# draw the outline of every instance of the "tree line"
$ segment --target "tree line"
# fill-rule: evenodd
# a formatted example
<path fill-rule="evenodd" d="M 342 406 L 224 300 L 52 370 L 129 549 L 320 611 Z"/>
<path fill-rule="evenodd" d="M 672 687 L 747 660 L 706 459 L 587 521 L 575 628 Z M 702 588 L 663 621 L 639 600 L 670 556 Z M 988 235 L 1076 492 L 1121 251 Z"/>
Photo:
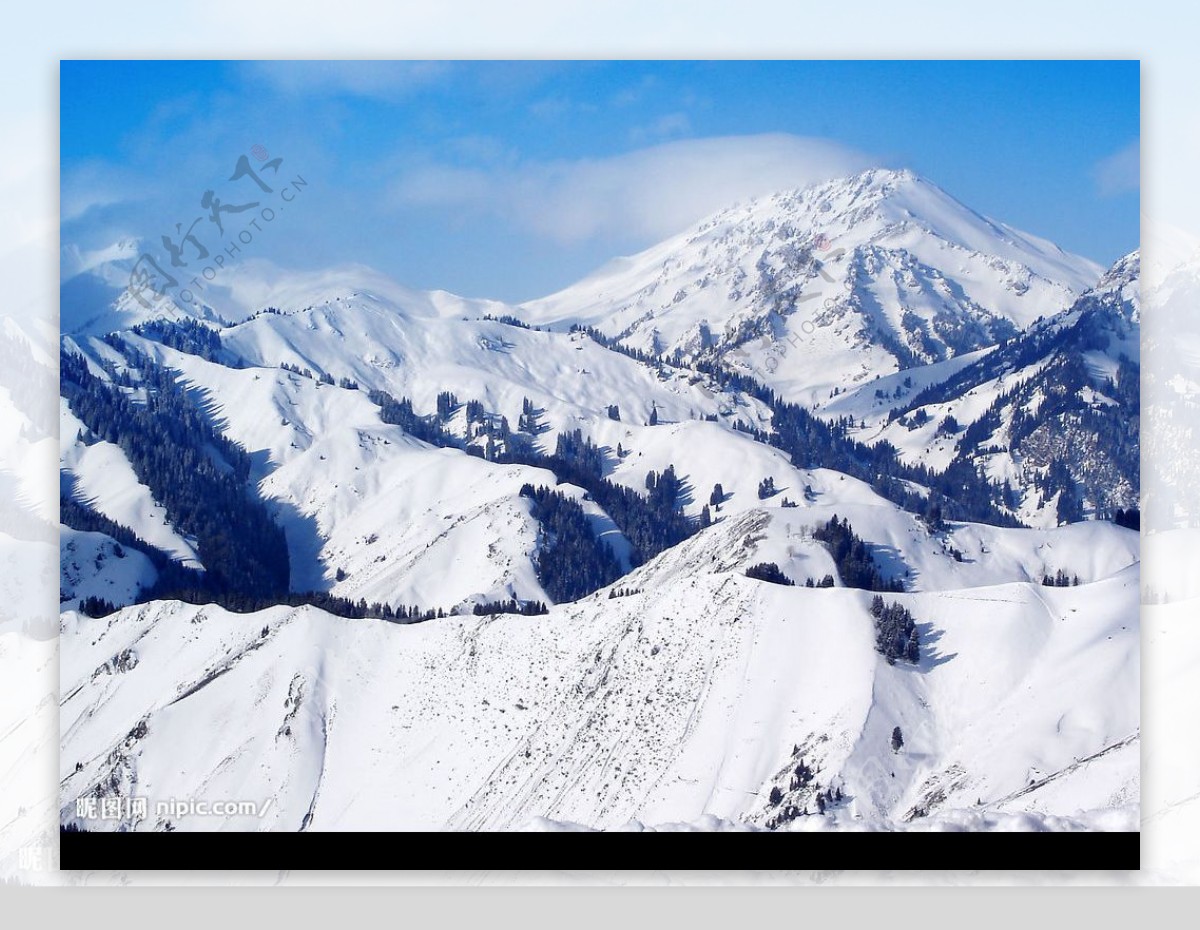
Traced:
<path fill-rule="evenodd" d="M 83 357 L 67 351 L 60 353 L 61 393 L 91 435 L 85 439 L 102 439 L 121 448 L 138 478 L 165 509 L 168 521 L 194 539 L 207 572 L 195 582 L 219 592 L 235 592 L 272 597 L 288 591 L 289 561 L 285 536 L 250 482 L 251 456 L 214 426 L 204 410 L 205 396 L 183 389 L 174 372 L 154 364 L 147 356 L 123 345 L 127 357 L 139 376 L 138 390 L 128 392 L 93 375 Z"/>

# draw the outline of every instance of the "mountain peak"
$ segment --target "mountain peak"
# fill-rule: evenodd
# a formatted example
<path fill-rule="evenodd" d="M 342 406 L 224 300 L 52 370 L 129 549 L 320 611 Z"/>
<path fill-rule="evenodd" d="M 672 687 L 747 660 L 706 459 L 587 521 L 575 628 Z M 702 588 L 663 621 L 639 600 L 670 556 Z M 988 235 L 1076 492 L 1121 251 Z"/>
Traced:
<path fill-rule="evenodd" d="M 1125 321 L 1134 324 L 1140 323 L 1140 293 L 1141 289 L 1140 260 L 1140 250 L 1136 250 L 1117 260 L 1104 274 L 1098 283 L 1081 298 L 1080 304 L 1107 307 Z"/>
<path fill-rule="evenodd" d="M 934 186 L 909 168 L 889 168 L 880 166 L 866 169 L 856 174 L 832 180 L 822 185 L 816 185 L 817 188 L 843 188 L 877 192 L 884 195 L 890 195 L 908 186 L 919 185 Z"/>
<path fill-rule="evenodd" d="M 1103 275 L 1093 290 L 1099 291 L 1123 287 L 1131 282 L 1137 281 L 1140 276 L 1140 250 L 1134 250 L 1116 261 Z"/>
<path fill-rule="evenodd" d="M 631 348 L 656 354 L 751 353 L 750 361 L 777 390 L 807 402 L 857 383 L 868 374 L 909 368 L 987 347 L 1033 324 L 1036 319 L 1062 313 L 1099 280 L 1104 269 L 1049 242 L 983 216 L 911 170 L 879 167 L 804 188 L 782 191 L 730 207 L 638 255 L 616 260 L 570 288 L 520 307 L 527 323 L 592 325 Z M 806 345 L 807 362 L 779 358 L 784 339 L 789 346 Z"/>
<path fill-rule="evenodd" d="M 835 221 L 850 211 L 861 221 L 866 211 L 921 186 L 940 193 L 939 189 L 910 170 L 875 167 L 858 173 L 803 187 L 787 189 L 764 195 L 724 209 L 697 225 L 701 231 L 724 222 L 753 222 L 755 218 L 768 218 L 785 214 L 789 219 L 807 222 L 815 227 L 835 225 Z"/>

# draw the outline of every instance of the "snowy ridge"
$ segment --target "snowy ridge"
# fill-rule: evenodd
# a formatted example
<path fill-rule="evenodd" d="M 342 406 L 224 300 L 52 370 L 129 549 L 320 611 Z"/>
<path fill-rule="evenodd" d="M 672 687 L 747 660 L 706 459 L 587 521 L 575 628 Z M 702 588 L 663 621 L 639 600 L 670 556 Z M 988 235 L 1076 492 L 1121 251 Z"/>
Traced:
<path fill-rule="evenodd" d="M 1069 792 L 1026 792 L 1019 809 L 1063 816 L 1136 802 L 1137 660 L 1136 571 L 1067 590 L 1012 584 L 955 594 L 898 595 L 919 617 L 931 648 L 917 669 L 888 665 L 874 652 L 866 592 L 779 587 L 731 573 L 701 573 L 616 599 L 601 594 L 537 618 L 454 618 L 412 626 L 337 619 L 310 608 L 276 608 L 249 617 L 169 602 L 130 608 L 103 620 L 64 614 L 63 798 L 69 820 L 75 796 L 106 793 L 275 799 L 263 819 L 173 818 L 177 829 L 469 829 L 518 827 L 539 816 L 602 827 L 695 820 L 705 815 L 763 825 L 785 805 L 813 807 L 818 789 L 841 788 L 840 816 L 867 825 L 892 825 L 942 810 L 1000 807 L 1038 780 Z M 1095 778 L 1085 760 L 1120 744 L 1134 747 L 1124 764 Z M 791 772 L 801 759 L 816 773 L 811 784 L 790 789 Z M 906 734 L 901 753 L 888 745 L 895 725 Z M 130 827 L 164 829 L 153 817 Z M 772 804 L 773 787 L 781 787 L 786 800 Z"/>

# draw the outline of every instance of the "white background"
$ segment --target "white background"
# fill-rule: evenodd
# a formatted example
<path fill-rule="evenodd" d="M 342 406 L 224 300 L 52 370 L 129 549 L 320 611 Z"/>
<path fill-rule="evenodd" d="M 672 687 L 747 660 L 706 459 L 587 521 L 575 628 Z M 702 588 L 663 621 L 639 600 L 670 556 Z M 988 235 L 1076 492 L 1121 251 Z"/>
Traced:
<path fill-rule="evenodd" d="M 57 320 L 57 62 L 61 57 L 586 57 L 1139 58 L 1143 63 L 1143 231 L 1147 253 L 1177 228 L 1200 236 L 1200 188 L 1194 181 L 1200 153 L 1200 58 L 1194 9 L 1178 3 L 1010 2 L 1004 4 L 840 2 L 629 2 L 440 2 L 217 0 L 199 3 L 92 2 L 14 3 L 5 8 L 0 161 L 0 268 L 5 316 Z M 1086 884 L 1200 884 L 1200 837 L 1171 813 L 1200 790 L 1200 672 L 1167 688 L 1155 670 L 1169 667 L 1170 649 L 1199 621 L 1178 611 L 1147 619 L 1144 643 L 1144 831 L 1142 875 L 892 874 L 889 883 L 1069 882 L 1078 886 L 1062 894 L 1040 889 L 767 889 L 764 885 L 862 882 L 880 877 L 813 872 L 439 872 L 440 880 L 479 883 L 749 883 L 749 889 L 603 891 L 554 888 L 471 891 L 366 890 L 277 893 L 203 889 L 79 893 L 0 887 L 4 926 L 59 926 L 58 907 L 105 926 L 147 906 L 159 925 L 198 926 L 239 913 L 276 927 L 296 913 L 326 923 L 376 920 L 392 925 L 593 926 L 620 919 L 668 924 L 734 925 L 764 919 L 790 924 L 855 922 L 871 913 L 881 920 L 1012 921 L 1011 906 L 1050 920 L 1078 922 L 1096 912 L 1127 925 L 1148 918 L 1146 907 L 1174 906 L 1167 899 L 1077 887 Z M 57 693 L 53 664 L 36 669 L 9 654 L 0 656 L 0 704 Z M 57 764 L 44 753 L 19 773 L 0 763 L 0 788 L 11 797 L 14 790 L 52 797 Z M 287 884 L 430 881 L 435 873 L 351 875 L 293 873 L 282 877 Z M 212 881 L 212 875 L 91 875 L 91 882 L 155 884 Z M 34 609 L 56 615 L 53 589 L 26 589 Z M 274 883 L 280 872 L 242 877 L 252 883 Z M 513 845 L 516 855 L 538 855 L 532 841 Z M 47 468 L 47 491 L 52 500 L 57 476 Z M 52 710 L 44 717 L 51 742 L 56 719 Z M 1182 921 L 1195 914 L 1179 910 L 1162 918 Z M 1147 331 L 1160 324 L 1147 309 Z"/>

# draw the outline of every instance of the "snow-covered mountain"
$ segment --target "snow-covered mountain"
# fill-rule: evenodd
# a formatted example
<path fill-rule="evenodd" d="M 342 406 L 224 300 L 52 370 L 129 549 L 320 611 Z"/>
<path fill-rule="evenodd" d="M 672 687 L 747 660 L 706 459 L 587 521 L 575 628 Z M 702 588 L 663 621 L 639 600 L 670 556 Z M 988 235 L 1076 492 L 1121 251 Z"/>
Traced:
<path fill-rule="evenodd" d="M 276 608 L 247 616 L 171 602 L 132 607 L 99 621 L 71 612 L 63 619 L 63 817 L 73 821 L 75 796 L 234 797 L 271 803 L 264 813 L 217 821 L 228 829 L 505 829 L 542 817 L 599 827 L 695 820 L 707 815 L 756 825 L 787 824 L 819 810 L 859 823 L 898 823 L 955 810 L 1028 811 L 1065 815 L 1137 804 L 1137 568 L 1073 589 L 1014 583 L 964 591 L 898 595 L 920 620 L 929 648 L 918 666 L 889 665 L 876 654 L 867 592 L 783 587 L 751 580 L 732 567 L 729 553 L 765 551 L 758 537 L 782 515 L 753 512 L 712 528 L 622 580 L 638 592 L 610 598 L 606 590 L 538 618 L 455 617 L 413 626 L 337 618 L 310 608 Z M 213 818 L 151 814 L 123 826 L 140 829 L 211 829 Z M 898 726 L 904 746 L 891 745 Z"/>
<path fill-rule="evenodd" d="M 190 307 L 186 310 L 168 301 L 159 302 L 144 294 L 142 302 L 134 296 L 137 289 L 133 282 L 143 251 L 143 243 L 135 237 L 125 237 L 104 248 L 85 251 L 72 244 L 63 245 L 60 257 L 60 330 L 63 334 L 102 333 L 128 328 L 154 318 L 182 319 L 193 316 L 215 320 L 219 317 L 207 306 Z"/>
<path fill-rule="evenodd" d="M 825 407 L 826 414 L 856 417 L 863 425 L 856 435 L 865 442 L 889 442 L 908 461 L 924 461 L 944 469 L 957 462 L 983 471 L 991 480 L 1003 483 L 1014 510 L 1026 523 L 1046 525 L 1138 506 L 1140 443 L 1140 257 L 1136 252 L 1121 259 L 1066 311 L 1041 321 L 998 346 L 962 358 L 934 374 L 921 370 L 883 377 L 864 388 L 838 396 Z"/>
<path fill-rule="evenodd" d="M 756 200 L 720 212 L 687 231 L 633 257 L 619 259 L 564 291 L 520 306 L 520 315 L 531 323 L 593 326 L 631 348 L 664 355 L 732 355 L 787 398 L 811 404 L 878 376 L 952 358 L 993 344 L 1066 307 L 1100 278 L 1102 268 L 1038 238 L 981 216 L 912 172 L 875 169 L 850 178 Z"/>
<path fill-rule="evenodd" d="M 718 399 L 680 375 L 661 383 L 651 370 L 582 336 L 532 332 L 497 323 L 414 319 L 369 303 L 347 302 L 338 313 L 328 306 L 286 315 L 267 314 L 222 332 L 222 344 L 242 368 L 228 367 L 135 335 L 126 338 L 207 398 L 226 435 L 259 455 L 252 474 L 288 536 L 294 590 L 330 590 L 339 596 L 450 608 L 475 600 L 547 600 L 530 569 L 538 533 L 518 492 L 524 484 L 555 485 L 553 472 L 514 464 L 499 468 L 458 450 L 433 448 L 384 420 L 367 394 L 373 388 L 412 398 L 418 410 L 434 411 L 438 392 L 453 384 L 464 400 L 481 399 L 486 410 L 518 424 L 527 397 L 539 412 L 539 444 L 553 451 L 558 433 L 583 426 L 610 451 L 609 478 L 642 491 L 647 471 L 665 469 L 681 436 L 712 452 L 703 457 L 706 488 L 723 481 L 735 510 L 757 502 L 756 483 L 773 474 L 782 488 L 810 483 L 777 452 L 725 427 L 693 418 L 738 404 L 735 398 Z M 162 510 L 114 444 L 79 435 L 87 430 L 64 404 L 62 470 L 83 500 L 107 517 L 134 529 L 144 540 L 185 560 L 197 558 L 185 537 L 164 522 Z M 621 557 L 628 546 L 604 512 L 583 500 L 598 530 Z M 445 426 L 463 441 L 477 429 L 461 403 Z M 280 364 L 312 366 L 318 375 L 357 379 L 353 390 L 280 368 Z M 82 345 L 111 364 L 123 356 L 94 338 Z M 607 416 L 607 406 L 629 397 L 640 402 L 617 422 Z M 652 403 L 662 418 L 662 427 L 647 427 Z M 698 517 L 701 502 L 684 508 Z"/>
<path fill-rule="evenodd" d="M 191 390 L 211 399 L 209 409 L 229 438 L 260 455 L 251 475 L 288 536 L 293 590 L 328 590 L 342 597 L 450 609 L 498 599 L 549 600 L 533 569 L 539 532 L 519 491 L 525 484 L 555 485 L 553 471 L 519 464 L 496 465 L 454 449 L 434 448 L 384 420 L 363 386 L 351 390 L 272 366 L 232 368 L 136 336 L 129 341 L 179 375 Z M 592 365 L 609 391 L 589 405 L 585 380 L 571 400 L 535 392 L 548 425 L 536 441 L 553 450 L 555 435 L 582 422 L 607 452 L 606 478 L 633 491 L 643 491 L 646 475 L 674 465 L 691 490 L 678 504 L 685 515 L 698 520 L 707 505 L 718 520 L 762 506 L 757 487 L 766 478 L 794 508 L 781 510 L 796 529 L 839 514 L 895 555 L 899 572 L 910 571 L 922 587 L 966 587 L 1006 580 L 1039 580 L 1062 569 L 1077 575 L 1080 566 L 1055 563 L 1052 553 L 1072 550 L 1072 544 L 1025 531 L 966 524 L 942 538 L 862 482 L 828 469 L 796 468 L 783 453 L 722 424 L 720 409 L 728 401 L 706 396 L 680 378 L 661 383 L 628 357 L 607 351 L 583 337 L 514 330 L 501 335 L 510 343 L 501 365 L 469 365 L 471 358 L 493 353 L 489 343 L 467 340 L 464 364 L 427 383 L 430 409 L 436 385 L 482 379 L 479 394 L 518 421 L 523 385 L 504 379 L 504 363 L 526 366 L 520 349 L 529 346 L 528 365 L 554 364 L 557 357 Z M 185 565 L 204 567 L 194 541 L 171 526 L 162 505 L 138 478 L 118 444 L 79 436 L 87 430 L 64 401 L 62 470 L 75 495 Z M 663 417 L 657 425 L 611 420 L 603 401 L 616 396 L 649 397 Z M 595 531 L 627 562 L 629 542 L 582 488 L 563 485 L 590 513 Z M 377 383 L 403 394 L 424 395 L 408 364 L 366 373 Z M 1136 559 L 1136 546 L 1122 541 L 1113 562 L 1082 571 L 1085 578 L 1100 578 Z M 462 408 L 446 424 L 465 436 L 471 427 Z M 246 349 L 245 331 L 260 321 L 235 328 L 226 344 Z M 720 484 L 724 497 L 714 512 L 708 491 Z M 687 403 L 716 422 L 683 415 Z M 1002 538 L 1013 540 L 1020 552 L 1009 559 Z M 311 333 L 302 313 L 299 325 L 282 331 Z M 832 568 L 824 562 L 807 574 L 819 578 Z M 953 562 L 950 552 L 967 553 L 968 562 Z M 502 324 L 484 323 L 484 331 L 508 330 Z M 289 349 L 284 359 L 312 360 Z M 1056 530 L 1064 541 L 1075 528 Z M 478 328 L 460 324 L 472 339 Z"/>
<path fill-rule="evenodd" d="M 1139 267 L 1136 253 L 1108 271 L 975 213 L 909 172 L 875 172 L 734 208 L 556 295 L 518 307 L 405 288 L 363 268 L 289 275 L 261 266 L 243 268 L 198 314 L 125 314 L 93 285 L 118 278 L 137 245 L 64 258 L 62 366 L 61 433 L 64 820 L 79 796 L 259 793 L 276 805 L 262 820 L 223 820 L 228 828 L 502 828 L 547 818 L 595 827 L 715 819 L 791 829 L 823 808 L 831 826 L 1026 812 L 1093 824 L 1137 802 L 1137 533 L 1102 518 L 1137 503 L 1136 383 Z M 213 827 L 212 819 L 147 818 L 138 829 Z"/>

